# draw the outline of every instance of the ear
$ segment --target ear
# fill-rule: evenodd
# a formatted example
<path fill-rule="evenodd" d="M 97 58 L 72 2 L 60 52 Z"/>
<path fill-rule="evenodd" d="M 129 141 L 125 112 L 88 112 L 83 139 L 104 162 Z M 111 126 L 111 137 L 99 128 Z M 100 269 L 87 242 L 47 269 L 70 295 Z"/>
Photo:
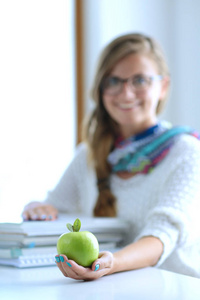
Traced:
<path fill-rule="evenodd" d="M 161 91 L 160 98 L 161 102 L 163 98 L 164 99 L 166 96 L 169 89 L 170 81 L 170 77 L 168 76 L 166 76 L 162 79 L 161 84 Z"/>

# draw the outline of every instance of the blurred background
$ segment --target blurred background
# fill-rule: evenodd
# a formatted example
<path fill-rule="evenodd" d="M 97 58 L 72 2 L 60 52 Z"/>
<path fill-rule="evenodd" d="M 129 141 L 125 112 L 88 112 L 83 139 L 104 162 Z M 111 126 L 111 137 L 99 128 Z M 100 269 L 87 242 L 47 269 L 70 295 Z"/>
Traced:
<path fill-rule="evenodd" d="M 176 125 L 187 124 L 200 131 L 200 91 L 199 87 L 200 73 L 200 20 L 199 16 L 200 6 L 200 0 L 33 0 L 0 0 L 0 152 L 0 221 L 5 220 L 9 214 L 11 218 L 20 213 L 24 205 L 31 200 L 43 200 L 49 190 L 53 189 L 72 158 L 76 145 L 80 140 L 80 126 L 82 118 L 93 107 L 89 94 L 98 57 L 100 52 L 107 43 L 121 34 L 133 32 L 139 32 L 147 34 L 158 40 L 164 50 L 171 72 L 171 79 L 172 83 L 169 101 L 162 117 Z"/>

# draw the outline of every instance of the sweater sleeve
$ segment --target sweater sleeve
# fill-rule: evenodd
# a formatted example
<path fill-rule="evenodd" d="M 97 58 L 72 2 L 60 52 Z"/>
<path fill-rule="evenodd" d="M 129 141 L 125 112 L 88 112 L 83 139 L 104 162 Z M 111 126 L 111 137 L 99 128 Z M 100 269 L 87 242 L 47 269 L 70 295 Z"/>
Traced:
<path fill-rule="evenodd" d="M 80 212 L 80 194 L 79 196 L 80 191 L 78 187 L 79 185 L 79 179 L 83 171 L 80 166 L 81 165 L 86 164 L 86 148 L 84 144 L 80 144 L 77 148 L 74 158 L 65 171 L 60 180 L 56 186 L 52 191 L 48 192 L 47 196 L 44 202 L 48 203 L 52 205 L 57 208 L 59 212 L 64 213 L 76 213 Z"/>
<path fill-rule="evenodd" d="M 156 206 L 150 210 L 146 218 L 145 226 L 135 240 L 137 240 L 145 236 L 154 236 L 160 239 L 164 246 L 163 254 L 156 266 L 160 266 L 165 260 L 175 249 L 194 242 L 194 239 L 200 234 L 195 232 L 195 228 L 200 227 L 199 218 L 195 218 L 195 213 L 198 209 L 198 203 L 200 187 L 200 142 L 192 137 L 188 135 L 186 138 L 180 139 L 172 149 L 171 148 L 173 160 L 169 161 L 169 173 L 166 169 L 167 176 L 163 182 L 162 186 L 158 187 L 159 191 L 158 201 Z"/>

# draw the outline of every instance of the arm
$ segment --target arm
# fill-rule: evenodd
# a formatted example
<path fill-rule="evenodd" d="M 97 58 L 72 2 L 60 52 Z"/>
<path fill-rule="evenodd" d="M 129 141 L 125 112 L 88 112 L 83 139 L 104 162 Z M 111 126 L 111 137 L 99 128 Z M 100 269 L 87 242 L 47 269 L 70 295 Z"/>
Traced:
<path fill-rule="evenodd" d="M 127 246 L 121 250 L 113 254 L 113 265 L 110 271 L 110 274 L 113 273 L 117 272 L 130 270 L 137 269 L 150 266 L 154 266 L 158 261 L 163 251 L 163 245 L 161 241 L 157 238 L 152 236 L 148 236 L 142 238 L 134 243 L 131 244 Z"/>
<path fill-rule="evenodd" d="M 68 259 L 65 255 L 61 255 L 61 261 L 57 254 L 57 265 L 65 277 L 68 277 L 80 280 L 92 280 L 97 279 L 103 276 L 118 272 L 125 271 L 142 268 L 155 265 L 159 259 L 161 255 L 163 250 L 163 246 L 162 242 L 158 239 L 152 236 L 148 236 L 141 239 L 136 242 L 131 244 L 127 246 L 121 250 L 113 254 L 109 252 L 104 252 L 100 253 L 99 257 L 93 264 L 91 268 L 84 268 L 80 266 L 73 261 Z M 95 272 L 96 266 L 99 266 L 97 270 Z"/>

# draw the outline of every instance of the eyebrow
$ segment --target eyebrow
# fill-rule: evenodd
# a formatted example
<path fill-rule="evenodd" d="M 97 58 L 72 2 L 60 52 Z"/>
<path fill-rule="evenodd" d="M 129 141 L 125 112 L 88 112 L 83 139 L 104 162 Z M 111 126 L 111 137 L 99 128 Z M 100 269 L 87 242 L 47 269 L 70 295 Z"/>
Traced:
<path fill-rule="evenodd" d="M 114 75 L 108 75 L 107 78 L 112 78 L 123 79 L 124 80 L 132 77 L 147 76 L 151 76 L 153 75 L 149 75 L 142 73 L 137 73 L 139 74 L 132 75 L 126 78 L 124 78 Z"/>

